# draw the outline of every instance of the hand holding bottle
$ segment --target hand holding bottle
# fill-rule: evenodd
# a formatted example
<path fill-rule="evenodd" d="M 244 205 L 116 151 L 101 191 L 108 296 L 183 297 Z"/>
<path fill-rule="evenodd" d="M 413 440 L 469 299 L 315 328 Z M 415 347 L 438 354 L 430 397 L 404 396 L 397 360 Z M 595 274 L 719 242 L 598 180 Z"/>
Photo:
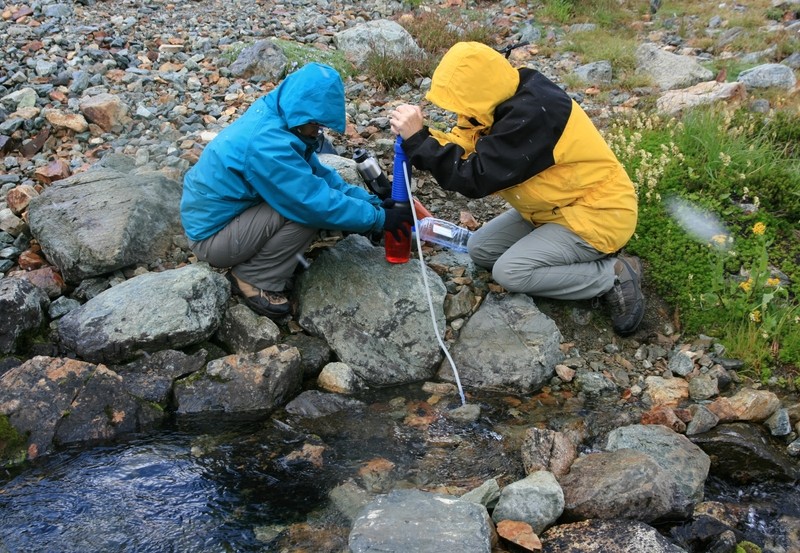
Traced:
<path fill-rule="evenodd" d="M 383 200 L 381 205 L 385 212 L 384 230 L 391 233 L 396 240 L 401 240 L 402 236 L 409 237 L 411 232 L 411 227 L 413 224 L 413 217 L 409 203 L 399 203 L 390 198 Z"/>

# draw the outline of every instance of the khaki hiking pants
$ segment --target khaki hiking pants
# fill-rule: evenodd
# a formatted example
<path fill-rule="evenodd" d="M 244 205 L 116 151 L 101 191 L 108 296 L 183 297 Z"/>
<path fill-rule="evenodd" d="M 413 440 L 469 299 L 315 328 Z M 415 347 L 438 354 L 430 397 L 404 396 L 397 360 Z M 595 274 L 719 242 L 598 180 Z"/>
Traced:
<path fill-rule="evenodd" d="M 516 210 L 512 209 L 495 218 L 473 233 L 468 243 L 469 255 L 476 264 L 491 270 L 494 280 L 510 292 L 563 300 L 582 300 L 597 297 L 611 289 L 615 280 L 614 266 L 616 258 L 597 250 L 569 229 L 557 224 L 546 224 L 536 227 L 526 220 Z"/>
<path fill-rule="evenodd" d="M 265 202 L 248 209 L 230 221 L 228 225 L 211 237 L 197 242 L 189 240 L 189 244 L 198 259 L 218 268 L 230 267 L 236 277 L 260 289 L 277 292 L 283 291 L 291 287 L 292 276 L 303 254 L 317 235 L 318 229 L 307 227 L 286 219 Z"/>

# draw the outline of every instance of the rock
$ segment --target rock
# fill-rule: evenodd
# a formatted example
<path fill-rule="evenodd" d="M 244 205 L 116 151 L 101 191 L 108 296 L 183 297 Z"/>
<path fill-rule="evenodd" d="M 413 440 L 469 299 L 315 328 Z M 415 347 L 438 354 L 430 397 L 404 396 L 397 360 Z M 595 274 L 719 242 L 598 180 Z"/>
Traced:
<path fill-rule="evenodd" d="M 413 38 L 404 27 L 394 21 L 388 20 L 373 20 L 352 27 L 334 35 L 334 43 L 356 66 L 363 66 L 371 52 L 392 59 L 402 60 L 408 57 L 419 57 L 423 53 Z"/>
<path fill-rule="evenodd" d="M 363 409 L 365 406 L 362 402 L 333 393 L 327 393 L 316 390 L 306 390 L 288 403 L 285 408 L 288 413 L 304 417 L 310 417 L 315 418 L 325 416 L 346 409 Z"/>
<path fill-rule="evenodd" d="M 0 283 L 0 353 L 5 354 L 13 352 L 17 349 L 19 340 L 26 335 L 40 328 L 44 321 L 46 310 L 49 304 L 49 300 L 45 292 L 26 280 L 14 278 L 1 278 Z"/>
<path fill-rule="evenodd" d="M 103 93 L 95 96 L 86 97 L 81 100 L 79 106 L 80 110 L 89 122 L 97 124 L 100 128 L 107 132 L 121 130 L 123 126 L 128 120 L 127 116 L 128 108 L 122 101 L 120 97 L 112 94 Z"/>
<path fill-rule="evenodd" d="M 800 470 L 792 459 L 773 442 L 763 427 L 752 424 L 737 422 L 739 423 L 722 424 L 705 433 L 692 436 L 691 440 L 708 454 L 712 461 L 711 474 L 742 483 L 768 480 L 793 481 L 800 478 Z"/>
<path fill-rule="evenodd" d="M 231 75 L 235 77 L 249 78 L 258 76 L 272 82 L 277 83 L 287 72 L 288 59 L 282 50 L 272 40 L 258 40 L 251 46 L 244 48 L 230 68 Z"/>
<path fill-rule="evenodd" d="M 0 413 L 7 416 L 14 428 L 20 433 L 27 436 L 27 457 L 31 459 L 50 452 L 56 443 L 61 445 L 110 438 L 134 431 L 163 417 L 163 412 L 138 401 L 126 392 L 121 376 L 102 365 L 96 365 L 72 359 L 61 359 L 37 356 L 7 372 L 0 381 Z"/>
<path fill-rule="evenodd" d="M 324 366 L 316 381 L 320 388 L 329 392 L 344 394 L 351 394 L 363 388 L 363 384 L 355 373 L 346 363 L 336 362 L 332 362 Z"/>
<path fill-rule="evenodd" d="M 325 339 L 341 362 L 345 363 L 369 386 L 386 386 L 428 379 L 432 376 L 442 354 L 436 341 L 430 338 L 435 336 L 417 259 L 397 266 L 386 262 L 383 249 L 372 246 L 364 236 L 350 235 L 331 249 L 323 252 L 299 278 L 296 287 L 296 295 L 299 299 L 297 320 L 311 334 Z M 439 326 L 444 326 L 442 307 L 445 291 L 442 281 L 433 272 L 426 268 Z"/>
<path fill-rule="evenodd" d="M 686 553 L 686 551 L 672 544 L 654 528 L 642 522 L 629 520 L 587 520 L 579 522 L 555 526 L 546 531 L 541 537 L 544 553 Z"/>
<path fill-rule="evenodd" d="M 464 387 L 525 393 L 538 390 L 554 374 L 554 368 L 563 358 L 560 348 L 561 335 L 554 322 L 537 308 L 530 297 L 520 294 L 510 294 L 503 296 L 490 293 L 479 309 L 469 320 L 460 332 L 459 339 L 449 350 Z M 454 381 L 450 364 L 444 361 L 439 371 L 439 377 L 447 381 Z M 497 351 L 504 351 L 504 364 L 496 363 Z"/>
<path fill-rule="evenodd" d="M 722 83 L 715 81 L 706 81 L 687 88 L 667 91 L 657 100 L 656 104 L 658 111 L 670 114 L 677 114 L 697 106 L 724 102 L 732 104 L 743 101 L 747 98 L 746 87 L 741 83 Z"/>
<path fill-rule="evenodd" d="M 260 411 L 270 411 L 287 402 L 299 390 L 302 380 L 299 351 L 295 348 L 281 344 L 269 347 L 254 353 L 232 355 L 209 362 L 205 369 L 177 382 L 175 386 L 175 397 L 177 404 L 177 412 L 181 414 L 212 412 L 230 413 Z"/>
<path fill-rule="evenodd" d="M 526 431 L 521 450 L 522 459 L 526 474 L 530 474 L 534 472 L 543 470 L 551 472 L 557 479 L 568 473 L 571 465 L 577 457 L 577 449 L 568 437 L 563 433 L 545 429 L 541 429 L 533 427 Z"/>
<path fill-rule="evenodd" d="M 67 178 L 71 173 L 69 165 L 62 160 L 55 160 L 36 170 L 33 177 L 39 182 L 46 184 L 51 184 L 54 182 Z"/>
<path fill-rule="evenodd" d="M 483 506 L 446 495 L 422 492 L 417 490 L 395 490 L 386 495 L 380 496 L 367 505 L 355 521 L 349 536 L 348 544 L 352 553 L 364 553 L 376 551 L 468 551 L 472 553 L 491 553 L 494 536 L 494 530 L 487 512 Z"/>
<path fill-rule="evenodd" d="M 669 90 L 691 86 L 703 81 L 709 81 L 713 79 L 714 75 L 711 71 L 701 66 L 695 58 L 677 55 L 666 51 L 651 43 L 644 43 L 636 49 L 637 72 L 650 76 L 662 90 Z"/>
<path fill-rule="evenodd" d="M 38 193 L 34 187 L 28 184 L 22 184 L 10 190 L 6 197 L 6 203 L 13 214 L 19 216 L 27 209 L 30 199 L 38 195 Z"/>
<path fill-rule="evenodd" d="M 65 128 L 80 133 L 87 131 L 90 126 L 82 114 L 65 113 L 55 109 L 46 109 L 44 112 L 45 119 L 56 128 Z"/>
<path fill-rule="evenodd" d="M 99 169 L 74 175 L 61 181 L 30 200 L 28 211 L 31 232 L 41 245 L 47 259 L 58 267 L 67 282 L 74 282 L 141 262 L 148 263 L 165 256 L 172 246 L 173 236 L 182 232 L 179 216 L 180 184 L 157 173 L 133 175 L 111 170 Z"/>
<path fill-rule="evenodd" d="M 565 506 L 565 498 L 562 488 L 551 473 L 544 471 L 538 471 L 530 474 L 524 479 L 511 483 L 501 490 L 500 497 L 496 506 L 492 513 L 492 519 L 496 522 L 507 520 L 515 520 L 529 524 L 537 534 L 541 533 L 561 516 Z"/>
<path fill-rule="evenodd" d="M 680 493 L 673 501 L 679 512 L 685 505 L 698 503 L 703 500 L 705 483 L 708 475 L 711 462 L 707 454 L 684 436 L 660 425 L 631 425 L 612 430 L 609 434 L 606 447 L 608 451 L 631 449 L 647 453 L 663 468 L 672 474 Z"/>
<path fill-rule="evenodd" d="M 531 527 L 531 526 L 525 523 L 517 521 L 503 520 L 497 524 L 497 531 L 500 537 L 513 543 L 527 551 L 540 551 L 542 547 L 542 543 Z"/>
<path fill-rule="evenodd" d="M 280 337 L 280 330 L 273 320 L 266 317 L 259 316 L 246 306 L 242 304 L 236 304 L 226 310 L 216 334 L 217 339 L 235 353 L 244 353 L 255 352 L 276 344 Z"/>
<path fill-rule="evenodd" d="M 760 88 L 768 88 L 773 87 L 786 90 L 792 90 L 797 83 L 797 79 L 792 68 L 785 65 L 772 63 L 774 64 L 765 64 L 742 71 L 736 79 L 745 85 L 747 89 Z"/>
<path fill-rule="evenodd" d="M 201 342 L 211 336 L 220 324 L 225 304 L 229 297 L 229 285 L 223 276 L 200 264 L 157 273 L 148 273 L 125 281 L 104 291 L 59 320 L 57 330 L 61 342 L 84 359 L 95 362 L 122 362 L 138 357 L 144 352 L 154 352 L 164 349 L 174 349 Z M 173 313 L 182 313 L 182 317 L 174 317 Z M 125 305 L 126 309 L 120 310 L 119 305 Z"/>
<path fill-rule="evenodd" d="M 744 388 L 731 397 L 720 397 L 708 405 L 708 409 L 716 415 L 721 422 L 746 421 L 762 422 L 772 415 L 780 406 L 780 401 L 774 393 L 766 390 L 755 390 Z"/>
<path fill-rule="evenodd" d="M 621 518 L 650 522 L 655 521 L 673 512 L 673 499 L 676 493 L 676 483 L 673 476 L 659 465 L 649 454 L 629 449 L 622 449 L 617 451 L 593 453 L 580 457 L 573 463 L 569 473 L 560 479 L 564 497 L 564 516 L 569 520 L 596 518 L 607 520 Z"/>

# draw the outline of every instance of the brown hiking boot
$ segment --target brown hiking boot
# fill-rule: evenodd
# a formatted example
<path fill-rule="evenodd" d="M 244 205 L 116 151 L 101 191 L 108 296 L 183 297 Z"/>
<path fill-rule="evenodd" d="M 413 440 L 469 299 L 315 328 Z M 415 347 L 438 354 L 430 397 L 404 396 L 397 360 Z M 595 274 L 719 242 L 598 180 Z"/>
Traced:
<path fill-rule="evenodd" d="M 251 285 L 241 280 L 230 272 L 228 272 L 227 277 L 231 285 L 232 291 L 243 298 L 245 304 L 255 312 L 261 315 L 269 317 L 279 317 L 288 314 L 291 310 L 291 305 L 285 294 L 281 292 L 262 290 Z"/>
<path fill-rule="evenodd" d="M 645 300 L 641 288 L 641 280 L 643 272 L 641 261 L 638 257 L 619 255 L 615 266 L 616 276 L 614 284 L 610 290 L 603 295 L 603 299 L 608 303 L 611 309 L 612 325 L 615 332 L 623 337 L 635 332 L 642 320 L 644 315 Z"/>

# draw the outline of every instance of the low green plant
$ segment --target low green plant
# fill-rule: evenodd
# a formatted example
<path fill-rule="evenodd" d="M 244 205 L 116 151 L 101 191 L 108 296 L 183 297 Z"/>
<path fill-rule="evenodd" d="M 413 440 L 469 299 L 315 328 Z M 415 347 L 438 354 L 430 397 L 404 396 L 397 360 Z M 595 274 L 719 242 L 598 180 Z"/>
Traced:
<path fill-rule="evenodd" d="M 317 62 L 326 64 L 336 69 L 343 78 L 354 75 L 356 72 L 355 68 L 351 62 L 347 60 L 342 51 L 336 50 L 327 50 L 321 49 L 315 46 L 303 44 L 282 39 L 274 38 L 272 40 L 283 52 L 286 56 L 288 60 L 290 68 L 297 68 L 311 62 Z"/>
<path fill-rule="evenodd" d="M 415 12 L 411 17 L 401 18 L 400 23 L 409 33 L 413 37 L 420 48 L 436 58 L 441 57 L 454 43 L 462 41 L 473 41 L 491 45 L 494 39 L 494 31 L 491 27 L 471 18 L 468 13 L 452 9 L 442 9 L 434 11 Z"/>
<path fill-rule="evenodd" d="M 743 541 L 741 542 L 737 543 L 735 553 L 762 553 L 762 549 L 757 545 L 751 542 L 747 541 Z"/>
<path fill-rule="evenodd" d="M 620 75 L 633 74 L 636 67 L 635 51 L 637 42 L 630 32 L 599 28 L 595 30 L 576 33 L 571 33 L 566 40 L 565 48 L 580 55 L 584 63 L 603 60 L 609 61 L 614 69 L 615 75 L 618 80 Z"/>
<path fill-rule="evenodd" d="M 697 308 L 711 313 L 710 321 L 714 321 L 713 333 L 724 336 L 723 342 L 734 355 L 747 361 L 747 365 L 757 378 L 766 381 L 771 375 L 772 361 L 778 358 L 782 346 L 796 340 L 800 310 L 779 278 L 774 276 L 769 265 L 769 249 L 773 241 L 767 234 L 767 226 L 757 221 L 751 230 L 756 245 L 751 267 L 742 267 L 740 272 L 744 277 L 732 278 L 728 272 L 726 265 L 730 258 L 729 246 L 732 242 L 731 236 L 719 235 L 712 237 L 711 247 L 716 251 L 716 260 L 712 274 L 711 289 L 698 297 Z"/>
<path fill-rule="evenodd" d="M 649 266 L 648 280 L 666 300 L 676 307 L 685 333 L 714 335 L 727 347 L 729 354 L 745 360 L 747 373 L 766 382 L 778 371 L 773 382 L 793 383 L 800 360 L 800 311 L 796 297 L 800 290 L 800 249 L 797 224 L 800 205 L 800 171 L 796 160 L 784 152 L 794 150 L 800 128 L 791 111 L 758 115 L 746 111 L 699 108 L 679 118 L 666 118 L 653 114 L 642 114 L 613 121 L 606 132 L 607 141 L 630 175 L 639 193 L 639 223 L 627 249 L 644 257 Z M 694 228 L 687 227 L 665 199 L 678 199 L 694 208 Z M 707 230 L 715 225 L 721 230 L 711 235 Z"/>
<path fill-rule="evenodd" d="M 229 63 L 233 63 L 239 56 L 244 49 L 255 44 L 251 41 L 249 42 L 238 42 L 231 44 L 225 49 L 221 55 L 221 58 L 225 60 Z"/>
<path fill-rule="evenodd" d="M 18 433 L 10 423 L 7 416 L 0 414 L 0 467 L 17 465 L 24 461 L 26 453 L 25 454 L 26 439 Z"/>
<path fill-rule="evenodd" d="M 542 14 L 545 19 L 549 19 L 561 24 L 565 24 L 572 18 L 575 9 L 573 0 L 545 0 L 542 10 Z"/>
<path fill-rule="evenodd" d="M 373 49 L 369 53 L 365 62 L 366 71 L 375 81 L 387 89 L 413 82 L 418 78 L 431 76 L 437 64 L 437 60 L 424 52 L 420 54 L 400 57 L 392 55 Z"/>

